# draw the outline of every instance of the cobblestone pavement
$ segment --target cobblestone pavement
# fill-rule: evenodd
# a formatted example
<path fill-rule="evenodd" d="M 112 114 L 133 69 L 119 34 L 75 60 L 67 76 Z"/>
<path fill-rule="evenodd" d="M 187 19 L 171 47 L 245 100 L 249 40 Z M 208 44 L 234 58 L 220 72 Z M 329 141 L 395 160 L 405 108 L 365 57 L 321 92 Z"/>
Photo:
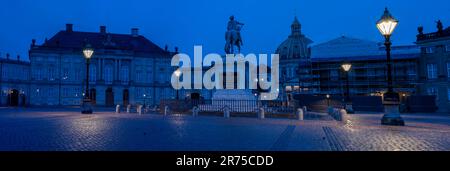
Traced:
<path fill-rule="evenodd" d="M 175 115 L 165 116 L 153 114 L 142 115 L 132 114 L 115 114 L 106 110 L 98 110 L 92 115 L 81 115 L 78 108 L 20 109 L 0 108 L 0 151 L 107 151 L 196 151 L 200 150 L 213 151 L 255 151 L 306 151 L 387 150 L 450 150 L 450 115 L 412 115 L 404 116 L 407 126 L 403 127 L 392 127 L 379 125 L 380 114 L 362 114 L 350 116 L 351 121 L 346 124 L 328 119 L 322 119 L 299 121 L 291 119 L 266 119 L 262 120 L 254 118 L 233 118 L 227 119 L 214 116 L 202 116 L 198 117 Z"/>

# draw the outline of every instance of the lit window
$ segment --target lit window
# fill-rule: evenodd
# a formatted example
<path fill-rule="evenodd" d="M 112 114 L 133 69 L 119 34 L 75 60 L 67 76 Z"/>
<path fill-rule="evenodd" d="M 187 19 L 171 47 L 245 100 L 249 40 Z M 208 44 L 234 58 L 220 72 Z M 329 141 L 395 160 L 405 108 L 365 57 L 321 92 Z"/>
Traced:
<path fill-rule="evenodd" d="M 427 78 L 430 79 L 437 79 L 437 65 L 435 64 L 427 64 Z"/>

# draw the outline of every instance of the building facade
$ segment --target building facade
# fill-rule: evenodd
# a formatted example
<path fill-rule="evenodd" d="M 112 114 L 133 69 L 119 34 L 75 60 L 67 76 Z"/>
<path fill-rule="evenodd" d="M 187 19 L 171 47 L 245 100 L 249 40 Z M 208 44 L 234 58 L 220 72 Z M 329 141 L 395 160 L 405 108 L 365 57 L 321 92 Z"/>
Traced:
<path fill-rule="evenodd" d="M 312 61 L 313 65 L 312 70 L 313 77 L 312 88 L 316 94 L 344 95 L 347 84 L 346 81 L 346 74 L 341 65 L 344 63 L 350 63 L 352 66 L 348 74 L 349 78 L 349 87 L 351 95 L 382 95 L 387 89 L 386 52 L 384 46 L 375 42 L 342 36 L 327 42 L 316 45 L 312 47 Z M 415 94 L 418 83 L 418 66 L 420 51 L 418 47 L 414 45 L 408 46 L 393 46 L 391 53 L 393 72 L 393 80 L 394 90 L 404 96 Z"/>
<path fill-rule="evenodd" d="M 276 50 L 275 54 L 279 54 L 280 58 L 279 66 L 280 70 L 279 76 L 280 80 L 280 85 L 281 89 L 280 92 L 279 99 L 291 99 L 293 92 L 297 92 L 306 93 L 310 91 L 311 68 L 312 67 L 311 60 L 311 48 L 308 46 L 314 42 L 304 35 L 301 30 L 301 25 L 296 16 L 291 26 L 291 33 L 286 40 L 281 43 Z"/>
<path fill-rule="evenodd" d="M 420 84 L 419 89 L 420 93 L 425 94 L 432 95 L 436 95 L 436 100 L 438 107 L 438 112 L 443 112 L 450 113 L 450 27 L 443 29 L 443 24 L 439 21 L 437 24 L 437 31 L 430 33 L 423 33 L 423 27 L 418 28 L 419 33 L 417 36 L 417 45 L 421 47 L 420 64 L 420 68 L 419 72 L 420 78 Z"/>
<path fill-rule="evenodd" d="M 22 61 L 18 55 L 16 59 L 11 59 L 9 54 L 6 54 L 6 58 L 0 58 L 0 91 L 1 89 L 0 96 L 0 106 L 24 106 L 28 104 L 30 99 L 29 94 L 29 81 L 30 67 L 30 63 L 26 61 Z"/>
<path fill-rule="evenodd" d="M 175 98 L 175 92 L 170 83 L 170 79 L 174 70 L 170 64 L 171 58 L 174 53 L 168 52 L 167 49 L 162 49 L 138 33 L 138 29 L 134 28 L 130 34 L 116 34 L 108 33 L 105 26 L 101 26 L 99 32 L 85 32 L 73 31 L 73 24 L 67 24 L 66 29 L 59 32 L 50 39 L 46 40 L 42 45 L 37 45 L 34 39 L 29 50 L 30 66 L 30 87 L 31 105 L 80 105 L 84 95 L 86 81 L 88 81 L 90 86 L 89 94 L 95 105 L 106 106 L 136 104 L 158 104 L 161 99 Z M 88 80 L 86 80 L 86 61 L 83 56 L 82 50 L 87 44 L 91 45 L 95 51 L 90 63 Z"/>

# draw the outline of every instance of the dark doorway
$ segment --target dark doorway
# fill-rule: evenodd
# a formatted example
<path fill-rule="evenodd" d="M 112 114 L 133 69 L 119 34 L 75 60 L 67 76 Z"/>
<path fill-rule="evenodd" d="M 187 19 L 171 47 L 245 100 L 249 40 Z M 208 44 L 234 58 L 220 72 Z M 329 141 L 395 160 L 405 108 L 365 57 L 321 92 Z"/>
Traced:
<path fill-rule="evenodd" d="M 128 89 L 124 89 L 123 92 L 123 105 L 126 106 L 129 104 L 129 90 Z"/>
<path fill-rule="evenodd" d="M 198 93 L 191 93 L 191 99 L 194 100 L 200 100 L 200 94 Z"/>
<path fill-rule="evenodd" d="M 89 93 L 92 104 L 95 105 L 96 103 L 96 89 L 90 89 L 90 92 Z"/>
<path fill-rule="evenodd" d="M 110 86 L 109 88 L 107 88 L 105 95 L 106 96 L 105 99 L 105 106 L 114 106 L 114 95 L 113 90 Z"/>
<path fill-rule="evenodd" d="M 19 91 L 15 89 L 14 89 L 10 91 L 8 95 L 8 102 L 9 106 L 13 106 L 15 107 L 19 105 Z"/>

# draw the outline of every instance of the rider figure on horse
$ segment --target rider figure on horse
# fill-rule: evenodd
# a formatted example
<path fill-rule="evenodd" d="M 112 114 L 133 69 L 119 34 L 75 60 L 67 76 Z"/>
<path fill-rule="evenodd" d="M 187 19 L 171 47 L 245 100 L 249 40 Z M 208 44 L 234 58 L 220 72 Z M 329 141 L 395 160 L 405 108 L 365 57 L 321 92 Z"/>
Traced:
<path fill-rule="evenodd" d="M 234 45 L 238 46 L 238 47 L 240 51 L 240 46 L 243 45 L 243 44 L 240 32 L 241 29 L 244 24 L 239 22 L 234 19 L 234 16 L 230 16 L 229 21 L 227 27 L 227 34 L 226 38 L 227 40 L 227 44 L 228 46 L 232 46 Z M 232 40 L 229 40 L 232 32 L 236 34 L 236 37 L 233 43 Z M 232 37 L 231 39 L 233 39 Z"/>

